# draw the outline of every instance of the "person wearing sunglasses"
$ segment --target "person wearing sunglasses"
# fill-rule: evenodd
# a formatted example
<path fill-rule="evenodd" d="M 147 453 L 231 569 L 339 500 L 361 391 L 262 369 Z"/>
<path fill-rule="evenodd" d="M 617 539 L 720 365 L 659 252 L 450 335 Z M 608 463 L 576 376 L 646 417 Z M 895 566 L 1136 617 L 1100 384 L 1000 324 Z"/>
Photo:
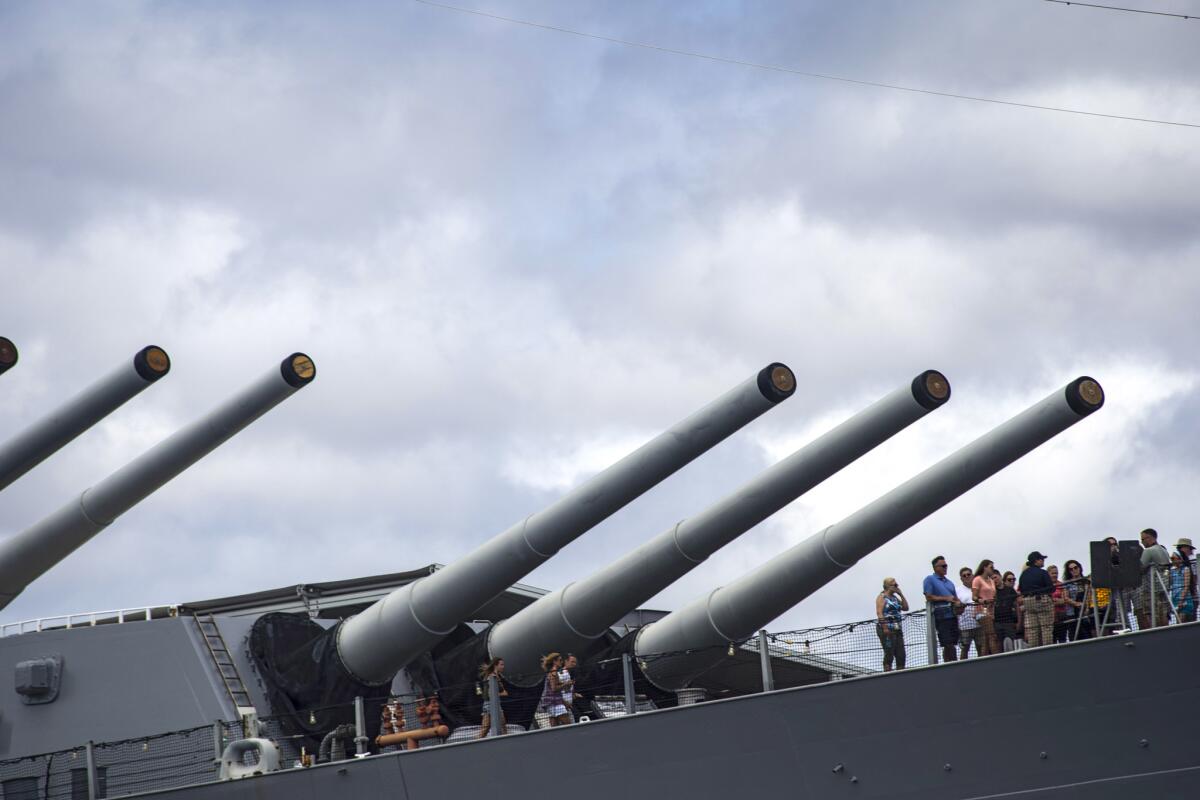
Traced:
<path fill-rule="evenodd" d="M 1061 622 L 1063 641 L 1075 641 L 1077 629 L 1079 639 L 1091 638 L 1091 622 L 1087 620 L 1080 621 L 1080 616 L 1083 610 L 1088 584 L 1087 580 L 1083 573 L 1082 566 L 1077 560 L 1069 559 L 1064 564 L 1064 574 L 1062 583 L 1063 613 Z M 1056 631 L 1056 642 L 1060 631 Z"/>
<path fill-rule="evenodd" d="M 961 607 L 954 583 L 947 577 L 948 565 L 946 559 L 940 555 L 932 559 L 933 573 L 925 578 L 923 584 L 923 591 L 927 603 L 932 610 L 938 642 L 942 648 L 943 662 L 957 661 L 957 648 L 961 636 L 958 623 L 958 617 Z"/>
<path fill-rule="evenodd" d="M 1018 600 L 1018 595 L 1015 588 L 1016 576 L 1012 571 L 1005 571 L 1002 577 L 1001 585 L 997 588 L 994 603 L 994 624 L 998 642 L 1004 651 L 1012 650 L 1017 639 L 1021 621 Z"/>

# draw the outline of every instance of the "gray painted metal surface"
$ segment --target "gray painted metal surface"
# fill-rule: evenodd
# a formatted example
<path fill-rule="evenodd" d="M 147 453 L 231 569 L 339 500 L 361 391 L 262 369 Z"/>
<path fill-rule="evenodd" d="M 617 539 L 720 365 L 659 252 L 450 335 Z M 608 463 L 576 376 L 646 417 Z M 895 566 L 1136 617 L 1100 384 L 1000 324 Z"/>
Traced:
<path fill-rule="evenodd" d="M 854 565 L 860 559 L 1041 444 L 1103 406 L 1103 390 L 1092 378 L 1081 377 L 838 523 L 787 550 L 741 578 L 702 597 L 641 630 L 636 641 L 637 654 L 679 653 L 656 658 L 643 666 L 643 673 L 661 689 L 678 689 L 689 685 L 690 678 L 720 656 L 711 648 L 749 638 L 756 631 Z M 706 648 L 705 652 L 682 652 Z"/>
<path fill-rule="evenodd" d="M 0 491 L 5 488 L 62 447 L 169 372 L 170 362 L 166 352 L 155 346 L 147 346 L 136 353 L 132 358 L 49 414 L 15 435 L 0 447 Z M 1 352 L 7 340 L 1 340 L 0 347 Z"/>
<path fill-rule="evenodd" d="M 532 685 L 540 681 L 539 657 L 547 651 L 567 652 L 581 650 L 606 633 L 611 625 L 703 562 L 706 558 L 850 463 L 946 402 L 950 396 L 950 385 L 942 374 L 931 370 L 921 374 L 757 476 L 753 480 L 694 517 L 681 522 L 588 577 L 545 596 L 492 629 L 487 643 L 491 657 L 504 657 L 511 680 Z"/>
<path fill-rule="evenodd" d="M 1194 665 L 1200 661 L 1200 624 L 1185 625 L 646 713 L 278 773 L 224 784 L 210 784 L 152 794 L 167 800 L 290 800 L 296 797 L 413 800 L 481 797 L 510 800 L 550 791 L 580 800 L 660 800 L 671 797 L 726 799 L 748 795 L 802 799 L 923 800 L 933 797 L 979 800 L 1002 797 L 1128 800 L 1132 797 L 1192 798 L 1200 773 L 1193 714 L 1200 701 Z"/>
<path fill-rule="evenodd" d="M 88 740 L 103 742 L 204 725 L 229 716 L 225 704 L 215 690 L 208 657 L 189 633 L 190 618 L 166 618 L 140 622 L 39 632 L 0 639 L 0 663 L 6 674 L 0 674 L 0 760 L 76 747 Z M 12 667 L 21 660 L 40 657 L 58 653 L 64 662 L 60 693 L 55 702 L 43 705 L 24 705 L 12 688 Z"/>
<path fill-rule="evenodd" d="M 504 531 L 461 559 L 426 578 L 403 587 L 338 627 L 337 649 L 344 666 L 349 673 L 363 683 L 378 684 L 391 680 L 396 672 L 474 614 L 478 608 L 532 571 L 580 535 L 793 393 L 796 384 L 792 372 L 783 364 L 772 364 L 547 507 Z"/>
<path fill-rule="evenodd" d="M 19 351 L 13 342 L 6 337 L 0 336 L 0 374 L 3 374 L 16 365 L 19 359 Z"/>
<path fill-rule="evenodd" d="M 32 581 L 59 562 L 126 511 L 315 378 L 315 368 L 308 356 L 293 354 L 266 375 L 204 417 L 177 432 L 36 524 L 0 543 L 0 609 L 4 608 Z"/>

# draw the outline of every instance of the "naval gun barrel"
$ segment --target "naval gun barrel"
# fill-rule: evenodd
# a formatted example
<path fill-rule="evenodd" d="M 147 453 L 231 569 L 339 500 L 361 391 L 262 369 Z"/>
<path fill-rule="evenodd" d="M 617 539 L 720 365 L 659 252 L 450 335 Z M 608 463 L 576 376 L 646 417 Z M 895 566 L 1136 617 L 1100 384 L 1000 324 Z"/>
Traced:
<path fill-rule="evenodd" d="M 694 517 L 681 522 L 592 575 L 545 596 L 493 627 L 488 638 L 489 656 L 504 658 L 509 682 L 540 683 L 539 657 L 543 652 L 581 650 L 601 636 L 626 613 L 644 603 L 711 555 L 833 474 L 946 402 L 950 396 L 950 384 L 940 372 L 926 371 L 767 470 L 746 485 Z"/>
<path fill-rule="evenodd" d="M 57 409 L 13 437 L 0 448 L 0 491 L 5 488 L 62 447 L 169 372 L 171 362 L 165 351 L 152 345 L 143 348 L 134 355 L 131 362 L 126 362 Z M 4 371 L 5 345 L 12 346 L 6 338 L 0 341 L 0 372 Z M 14 348 L 10 365 L 16 361 L 16 352 Z"/>
<path fill-rule="evenodd" d="M 398 589 L 337 627 L 337 651 L 342 667 L 357 681 L 374 686 L 392 679 L 395 673 L 450 632 L 485 604 L 595 525 L 796 391 L 795 376 L 785 364 L 772 364 L 562 497 L 550 506 L 527 517 L 445 568 Z"/>
<path fill-rule="evenodd" d="M 31 582 L 59 562 L 122 514 L 315 378 L 315 366 L 309 356 L 296 352 L 264 376 L 205 416 L 172 435 L 34 525 L 0 543 L 0 609 L 4 608 Z"/>
<path fill-rule="evenodd" d="M 15 345 L 10 339 L 0 336 L 0 375 L 15 366 L 18 360 L 19 354 L 18 350 Z"/>
<path fill-rule="evenodd" d="M 1104 401 L 1103 389 L 1095 380 L 1084 375 L 838 523 L 790 548 L 751 572 L 641 629 L 634 648 L 645 675 L 662 689 L 673 690 L 687 686 L 691 678 L 720 659 L 719 650 L 729 643 L 742 641 L 905 530 L 1062 431 L 1099 409 Z"/>

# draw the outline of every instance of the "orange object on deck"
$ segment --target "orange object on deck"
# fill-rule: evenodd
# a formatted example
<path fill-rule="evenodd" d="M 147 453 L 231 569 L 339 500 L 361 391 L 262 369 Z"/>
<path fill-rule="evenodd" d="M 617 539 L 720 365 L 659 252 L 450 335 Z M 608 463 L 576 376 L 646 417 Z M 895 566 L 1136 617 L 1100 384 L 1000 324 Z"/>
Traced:
<path fill-rule="evenodd" d="M 414 747 L 417 740 L 433 738 L 443 738 L 449 735 L 449 728 L 445 725 L 440 725 L 435 727 L 418 729 L 383 735 L 376 737 L 376 745 L 380 747 L 410 743 Z"/>

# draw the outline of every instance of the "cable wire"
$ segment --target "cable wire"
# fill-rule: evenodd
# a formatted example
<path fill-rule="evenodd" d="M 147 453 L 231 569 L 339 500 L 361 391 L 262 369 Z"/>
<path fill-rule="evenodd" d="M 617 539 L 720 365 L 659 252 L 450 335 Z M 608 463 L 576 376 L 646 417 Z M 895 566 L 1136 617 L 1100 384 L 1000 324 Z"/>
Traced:
<path fill-rule="evenodd" d="M 1200 19 L 1200 16 L 1133 8 L 1121 7 L 1090 3 L 1082 2 L 1076 2 L 1076 0 L 1046 0 L 1046 2 L 1051 2 L 1071 6 L 1081 6 L 1091 8 L 1115 11 L 1144 14 L 1178 18 L 1186 20 L 1193 20 Z"/>
<path fill-rule="evenodd" d="M 413 0 L 427 6 L 519 25 L 632 47 L 715 62 L 818 79 L 933 96 L 1013 107 L 1135 122 L 1190 128 L 1200 128 L 1200 123 L 1193 123 L 1092 111 L 969 95 L 852 78 L 802 70 L 780 65 L 767 64 L 638 42 L 490 13 L 428 0 Z"/>

